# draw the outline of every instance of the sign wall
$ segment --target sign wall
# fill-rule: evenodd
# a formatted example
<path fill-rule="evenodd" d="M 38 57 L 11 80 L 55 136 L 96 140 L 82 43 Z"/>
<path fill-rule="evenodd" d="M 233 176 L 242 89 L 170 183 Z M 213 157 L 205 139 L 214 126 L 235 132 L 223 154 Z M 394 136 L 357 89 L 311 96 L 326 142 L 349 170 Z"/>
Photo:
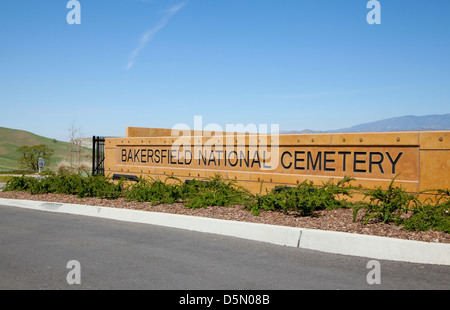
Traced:
<path fill-rule="evenodd" d="M 387 186 L 396 175 L 396 185 L 401 185 L 411 192 L 440 188 L 450 188 L 450 132 L 349 133 L 343 134 L 266 135 L 199 131 L 173 132 L 169 129 L 128 127 L 126 137 L 105 139 L 105 173 L 110 175 L 117 174 L 124 174 L 164 179 L 168 176 L 174 176 L 182 180 L 211 178 L 219 173 L 225 178 L 235 180 L 255 192 L 259 192 L 262 181 L 264 187 L 270 189 L 277 185 L 294 186 L 305 180 L 313 181 L 317 185 L 330 180 L 338 180 L 346 176 L 356 178 L 354 185 L 366 188 L 372 188 L 376 186 Z"/>

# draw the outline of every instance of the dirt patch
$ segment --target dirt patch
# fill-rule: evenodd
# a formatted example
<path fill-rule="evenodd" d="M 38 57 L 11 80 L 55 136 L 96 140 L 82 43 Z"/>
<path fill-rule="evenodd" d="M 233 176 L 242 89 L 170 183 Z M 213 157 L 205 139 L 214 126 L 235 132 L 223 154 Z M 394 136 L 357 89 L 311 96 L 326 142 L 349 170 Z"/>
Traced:
<path fill-rule="evenodd" d="M 259 216 L 256 216 L 242 206 L 224 207 L 213 207 L 194 209 L 188 209 L 181 203 L 153 206 L 147 202 L 137 202 L 133 201 L 129 202 L 122 198 L 111 200 L 95 198 L 79 198 L 75 196 L 55 194 L 44 194 L 32 195 L 27 192 L 0 192 L 0 198 L 17 199 L 65 203 L 120 208 L 196 216 L 228 220 L 277 225 L 304 228 L 345 232 L 386 237 L 429 242 L 450 243 L 450 234 L 433 230 L 428 231 L 412 232 L 404 230 L 401 226 L 397 226 L 392 224 L 372 223 L 365 225 L 361 222 L 353 222 L 352 209 L 339 209 L 331 211 L 317 211 L 314 216 L 310 216 L 304 217 L 294 213 L 288 214 L 284 214 L 280 212 L 268 211 L 261 211 Z"/>

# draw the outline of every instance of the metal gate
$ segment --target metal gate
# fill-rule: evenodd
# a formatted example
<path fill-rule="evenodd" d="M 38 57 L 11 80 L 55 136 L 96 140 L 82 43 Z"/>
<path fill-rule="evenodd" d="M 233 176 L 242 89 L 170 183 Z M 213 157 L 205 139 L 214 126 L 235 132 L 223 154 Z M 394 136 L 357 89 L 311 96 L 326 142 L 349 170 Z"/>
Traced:
<path fill-rule="evenodd" d="M 104 170 L 105 148 L 105 137 L 93 136 L 92 160 L 92 175 L 104 175 Z"/>

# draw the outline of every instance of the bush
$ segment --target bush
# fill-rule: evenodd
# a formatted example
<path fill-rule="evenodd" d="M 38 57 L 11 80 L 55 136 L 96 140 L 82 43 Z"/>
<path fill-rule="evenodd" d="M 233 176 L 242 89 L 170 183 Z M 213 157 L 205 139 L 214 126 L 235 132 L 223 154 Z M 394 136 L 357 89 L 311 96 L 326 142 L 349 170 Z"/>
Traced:
<path fill-rule="evenodd" d="M 122 194 L 122 183 L 116 184 L 112 182 L 107 178 L 102 176 L 93 176 L 85 177 L 75 174 L 66 174 L 62 175 L 48 174 L 39 180 L 35 178 L 25 176 L 12 178 L 5 186 L 4 191 L 27 191 L 33 194 L 41 194 L 52 193 L 72 195 L 76 195 L 81 198 L 86 197 L 90 197 L 107 198 L 111 199 L 120 197 Z"/>
<path fill-rule="evenodd" d="M 212 206 L 224 206 L 243 205 L 257 216 L 262 209 L 288 213 L 292 211 L 297 212 L 302 216 L 312 216 L 316 210 L 329 210 L 346 207 L 353 207 L 353 220 L 356 221 L 357 215 L 360 210 L 365 210 L 362 219 L 366 225 L 372 218 L 386 224 L 392 222 L 398 225 L 403 225 L 404 229 L 418 231 L 433 229 L 450 233 L 450 190 L 439 190 L 434 202 L 420 202 L 417 197 L 394 185 L 395 177 L 385 191 L 381 187 L 362 191 L 369 200 L 356 203 L 347 202 L 346 197 L 351 197 L 355 189 L 348 184 L 353 179 L 345 177 L 337 183 L 328 182 L 319 187 L 314 186 L 312 182 L 305 181 L 296 187 L 277 187 L 263 195 L 253 195 L 246 189 L 237 185 L 235 181 L 225 180 L 219 175 L 204 181 L 194 180 L 183 182 L 178 179 L 170 177 L 164 181 L 139 178 L 139 182 L 131 185 L 124 180 L 114 183 L 109 177 L 99 176 L 83 176 L 76 174 L 64 174 L 58 175 L 49 173 L 39 179 L 27 176 L 10 177 L 3 191 L 27 191 L 33 194 L 54 193 L 72 195 L 80 197 L 94 197 L 112 199 L 124 197 L 129 201 L 150 202 L 154 205 L 164 203 L 171 204 L 177 202 L 183 203 L 188 208 L 196 208 Z M 411 213 L 409 217 L 404 215 Z"/>
<path fill-rule="evenodd" d="M 428 204 L 415 207 L 412 212 L 412 216 L 402 221 L 403 228 L 410 231 L 424 231 L 432 229 L 450 233 L 450 218 L 449 214 L 450 210 L 450 205 L 439 205 L 437 206 Z"/>
<path fill-rule="evenodd" d="M 127 200 L 130 201 L 132 200 L 140 202 L 150 202 L 154 205 L 164 203 L 171 204 L 176 202 L 180 200 L 181 196 L 180 191 L 177 184 L 168 184 L 160 180 L 139 178 L 139 181 L 131 186 L 130 187 L 126 194 Z"/>
<path fill-rule="evenodd" d="M 61 175 L 68 175 L 73 173 L 81 175 L 83 174 L 88 175 L 91 171 L 91 166 L 90 162 L 86 161 L 80 162 L 73 164 L 70 163 L 66 161 L 61 161 L 57 163 L 56 170 L 56 174 Z"/>
<path fill-rule="evenodd" d="M 439 190 L 437 195 L 436 204 L 426 203 L 418 205 L 411 210 L 412 215 L 402 221 L 403 228 L 410 231 L 424 231 L 432 229 L 445 232 L 450 233 L 450 198 L 449 190 Z"/>
<path fill-rule="evenodd" d="M 180 180 L 170 176 L 166 181 L 156 180 L 151 180 L 140 178 L 138 183 L 131 185 L 126 195 L 129 201 L 133 200 L 141 202 L 151 202 L 153 205 L 165 203 L 170 204 L 177 202 L 183 202 L 187 208 L 196 208 L 212 206 L 227 206 L 243 204 L 252 197 L 250 193 L 242 187 L 238 186 L 232 181 L 224 180 L 218 175 L 205 181 L 193 180 L 184 183 Z M 176 182 L 167 183 L 169 179 Z"/>
<path fill-rule="evenodd" d="M 394 222 L 399 225 L 402 213 L 412 206 L 420 204 L 416 196 L 408 193 L 402 188 L 393 186 L 395 178 L 391 182 L 386 191 L 379 187 L 374 189 L 366 190 L 365 193 L 364 199 L 369 197 L 370 202 L 360 202 L 355 205 L 353 211 L 353 221 L 356 221 L 358 211 L 362 209 L 366 211 L 363 217 L 364 223 L 367 224 L 369 220 L 374 218 L 384 223 Z"/>
<path fill-rule="evenodd" d="M 124 180 L 117 183 L 112 182 L 109 178 L 99 175 L 85 177 L 79 176 L 80 180 L 79 186 L 77 192 L 78 197 L 82 198 L 85 197 L 93 197 L 111 199 L 116 199 L 120 197 L 124 196 L 124 192 L 126 188 Z"/>
<path fill-rule="evenodd" d="M 66 161 L 61 161 L 57 163 L 56 172 L 56 174 L 61 175 L 67 175 L 71 173 L 71 168 L 70 163 L 69 163 Z"/>
<path fill-rule="evenodd" d="M 245 188 L 237 185 L 235 181 L 227 180 L 223 180 L 220 175 L 216 175 L 216 176 L 205 181 L 192 180 L 180 186 L 181 196 L 185 203 L 186 207 L 191 208 L 195 208 L 213 206 L 223 206 L 244 205 L 253 199 L 253 195 Z"/>
<path fill-rule="evenodd" d="M 329 182 L 325 183 L 320 187 L 315 187 L 312 182 L 304 181 L 296 187 L 277 187 L 264 195 L 256 195 L 256 201 L 247 205 L 247 208 L 253 212 L 257 216 L 261 210 L 267 210 L 280 211 L 287 213 L 290 211 L 297 211 L 303 216 L 308 216 L 313 215 L 314 211 L 326 209 L 330 210 L 332 209 L 351 206 L 345 199 L 341 198 L 346 196 L 351 197 L 352 187 L 348 184 L 353 178 L 345 177 L 336 184 Z"/>
<path fill-rule="evenodd" d="M 424 231 L 432 229 L 450 233 L 450 195 L 449 190 L 439 190 L 434 203 L 427 200 L 422 202 L 415 195 L 408 193 L 400 187 L 393 187 L 394 178 L 386 191 L 379 188 L 367 191 L 364 198 L 369 197 L 370 202 L 360 202 L 355 204 L 353 212 L 353 220 L 356 221 L 358 211 L 362 209 L 366 211 L 362 219 L 366 225 L 371 219 L 375 219 L 383 223 L 393 223 L 397 225 L 402 225 L 405 230 L 414 231 Z M 409 212 L 411 215 L 407 216 Z"/>
<path fill-rule="evenodd" d="M 4 191 L 30 191 L 32 187 L 36 186 L 35 185 L 38 181 L 36 178 L 32 177 L 25 176 L 17 177 L 19 176 L 15 176 L 11 178 L 10 178 L 6 184 L 3 190 Z"/>

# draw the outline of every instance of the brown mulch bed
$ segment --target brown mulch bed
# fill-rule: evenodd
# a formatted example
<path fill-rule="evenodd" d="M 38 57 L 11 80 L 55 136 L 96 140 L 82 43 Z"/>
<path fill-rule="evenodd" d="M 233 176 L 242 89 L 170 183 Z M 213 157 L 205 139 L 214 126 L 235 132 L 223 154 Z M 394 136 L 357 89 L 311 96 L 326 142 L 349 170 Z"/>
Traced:
<path fill-rule="evenodd" d="M 26 192 L 4 192 L 0 191 L 0 198 L 31 200 L 53 202 L 122 208 L 131 209 L 206 217 L 219 219 L 260 223 L 313 229 L 337 231 L 404 239 L 429 242 L 450 243 L 450 234 L 434 230 L 415 232 L 405 231 L 402 227 L 391 224 L 375 223 L 371 223 L 364 225 L 361 221 L 353 222 L 352 209 L 339 209 L 331 211 L 317 211 L 314 216 L 303 217 L 296 214 L 284 214 L 279 212 L 267 211 L 261 211 L 260 215 L 256 216 L 242 206 L 224 207 L 213 207 L 193 209 L 186 208 L 183 204 L 179 203 L 168 205 L 159 205 L 153 206 L 149 203 L 135 202 L 129 202 L 122 198 L 114 200 L 101 199 L 95 198 L 79 198 L 75 196 L 55 194 L 46 194 L 32 195 Z"/>

